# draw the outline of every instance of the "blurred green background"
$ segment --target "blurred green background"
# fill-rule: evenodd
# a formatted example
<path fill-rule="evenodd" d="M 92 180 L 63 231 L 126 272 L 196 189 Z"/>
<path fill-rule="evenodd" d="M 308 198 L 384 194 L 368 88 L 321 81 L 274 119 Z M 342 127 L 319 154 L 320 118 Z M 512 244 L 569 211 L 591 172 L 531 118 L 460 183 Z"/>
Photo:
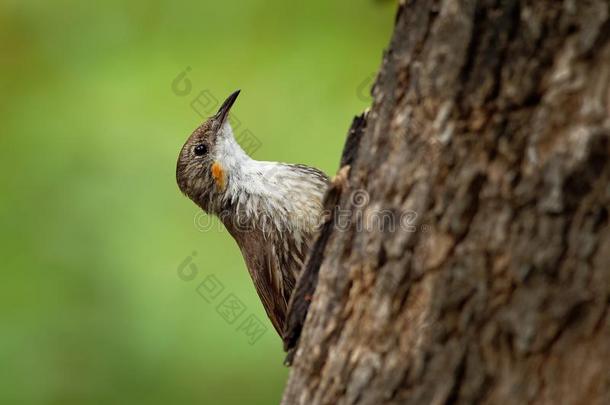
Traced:
<path fill-rule="evenodd" d="M 202 232 L 207 219 L 198 217 L 196 206 L 180 194 L 175 182 L 175 158 L 186 137 L 202 120 L 190 105 L 203 89 L 221 100 L 238 87 L 243 91 L 232 112 L 262 144 L 254 153 L 256 159 L 304 163 L 335 173 L 350 119 L 370 104 L 367 93 L 392 29 L 395 3 L 369 0 L 251 1 L 68 1 L 1 0 L 0 5 L 0 258 L 2 265 L 0 287 L 0 404 L 166 404 L 171 403 L 278 404 L 287 375 L 280 340 L 264 314 L 235 243 L 219 226 Z M 231 292 L 243 302 L 246 311 L 234 324 L 227 323 L 215 308 Z M 262 320 L 267 330 L 253 345 L 237 326 L 250 313 Z M 226 287 L 219 297 L 208 304 L 197 292 L 198 285 L 212 273 Z M 195 251 L 192 262 L 198 271 L 193 281 L 180 280 L 176 268 Z M 191 91 L 177 96 L 171 82 L 187 68 Z"/>

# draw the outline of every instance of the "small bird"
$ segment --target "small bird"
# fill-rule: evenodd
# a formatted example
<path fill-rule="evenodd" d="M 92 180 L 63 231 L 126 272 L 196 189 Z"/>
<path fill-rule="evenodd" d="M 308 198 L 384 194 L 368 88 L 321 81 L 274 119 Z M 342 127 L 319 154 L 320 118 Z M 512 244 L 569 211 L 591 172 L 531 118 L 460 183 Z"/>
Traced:
<path fill-rule="evenodd" d="M 206 212 L 217 216 L 238 244 L 257 292 L 274 327 L 282 338 L 287 315 L 289 300 L 309 249 L 322 220 L 323 198 L 329 183 L 328 177 L 318 169 L 303 165 L 253 160 L 236 141 L 228 117 L 229 113 L 239 94 L 239 90 L 231 94 L 221 106 L 216 114 L 209 118 L 192 133 L 180 151 L 177 163 L 176 178 L 181 191 Z"/>

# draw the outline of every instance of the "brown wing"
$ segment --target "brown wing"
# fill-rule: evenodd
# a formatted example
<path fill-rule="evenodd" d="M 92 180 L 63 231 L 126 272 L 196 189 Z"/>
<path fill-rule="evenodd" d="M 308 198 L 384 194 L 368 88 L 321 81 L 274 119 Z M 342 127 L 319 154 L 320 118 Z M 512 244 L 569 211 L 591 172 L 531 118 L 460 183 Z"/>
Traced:
<path fill-rule="evenodd" d="M 282 336 L 286 319 L 288 303 L 296 282 L 296 278 L 302 268 L 304 255 L 309 244 L 305 242 L 298 249 L 292 237 L 287 236 L 273 240 L 264 240 L 261 234 L 250 233 L 248 237 L 240 237 L 239 244 L 250 275 L 267 314 L 278 334 Z M 306 241 L 310 239 L 309 234 L 303 239 Z"/>

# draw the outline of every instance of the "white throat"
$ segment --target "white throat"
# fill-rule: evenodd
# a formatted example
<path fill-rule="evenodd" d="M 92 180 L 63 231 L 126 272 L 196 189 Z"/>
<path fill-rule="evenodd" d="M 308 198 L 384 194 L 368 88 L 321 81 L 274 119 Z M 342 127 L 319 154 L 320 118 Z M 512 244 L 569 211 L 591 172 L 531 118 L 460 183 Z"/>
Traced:
<path fill-rule="evenodd" d="M 245 216 L 251 220 L 268 222 L 261 226 L 270 230 L 269 225 L 279 230 L 286 230 L 286 225 L 291 224 L 293 231 L 302 227 L 311 229 L 320 218 L 322 194 L 325 188 L 325 181 L 317 177 L 305 174 L 294 165 L 275 162 L 254 160 L 242 149 L 235 139 L 230 124 L 225 123 L 217 141 L 216 160 L 226 172 L 227 182 L 222 198 L 223 206 L 227 203 L 234 207 L 236 217 Z"/>
<path fill-rule="evenodd" d="M 287 170 L 284 165 L 274 162 L 258 161 L 250 157 L 241 147 L 236 141 L 230 124 L 226 121 L 219 135 L 216 148 L 216 161 L 221 165 L 227 176 L 227 187 L 225 195 L 233 200 L 243 195 L 254 197 L 264 197 L 273 200 L 281 196 L 283 187 L 277 187 L 275 172 Z"/>

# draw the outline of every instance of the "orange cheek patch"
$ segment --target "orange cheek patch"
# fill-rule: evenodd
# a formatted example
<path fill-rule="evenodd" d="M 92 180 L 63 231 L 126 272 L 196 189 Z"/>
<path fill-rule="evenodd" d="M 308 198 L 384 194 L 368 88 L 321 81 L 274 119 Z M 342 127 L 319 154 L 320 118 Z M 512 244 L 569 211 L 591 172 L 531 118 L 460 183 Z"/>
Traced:
<path fill-rule="evenodd" d="M 212 170 L 212 175 L 217 185 L 220 190 L 224 190 L 225 186 L 225 174 L 223 169 L 221 165 L 217 162 L 216 162 L 212 165 L 211 172 Z"/>

